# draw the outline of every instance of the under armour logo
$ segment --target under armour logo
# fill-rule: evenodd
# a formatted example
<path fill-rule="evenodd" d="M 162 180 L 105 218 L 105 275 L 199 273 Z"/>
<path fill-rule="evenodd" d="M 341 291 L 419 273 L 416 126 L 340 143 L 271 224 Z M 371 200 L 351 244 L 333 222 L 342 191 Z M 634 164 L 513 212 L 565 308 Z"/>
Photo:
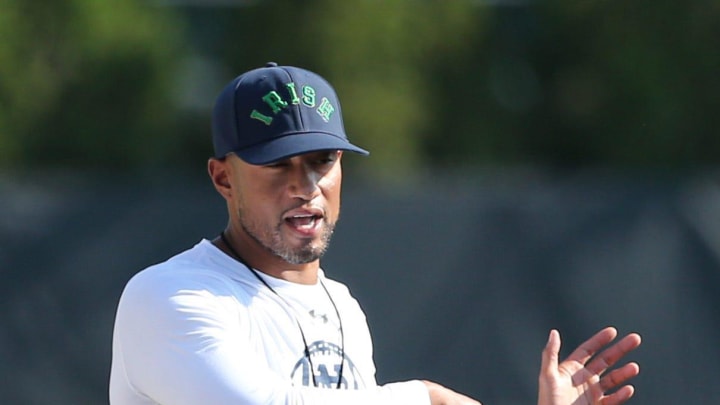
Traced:
<path fill-rule="evenodd" d="M 329 321 L 328 315 L 326 314 L 320 314 L 314 310 L 310 310 L 309 313 L 313 319 L 317 319 L 322 321 L 322 323 L 327 324 Z"/>

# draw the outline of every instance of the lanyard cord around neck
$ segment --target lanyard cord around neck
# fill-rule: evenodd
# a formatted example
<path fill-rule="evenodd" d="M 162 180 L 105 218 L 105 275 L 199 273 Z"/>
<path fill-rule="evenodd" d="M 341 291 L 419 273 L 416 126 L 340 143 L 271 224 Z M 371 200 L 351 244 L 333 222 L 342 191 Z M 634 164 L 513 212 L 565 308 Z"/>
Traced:
<path fill-rule="evenodd" d="M 242 264 L 266 287 L 276 296 L 284 302 L 288 309 L 293 309 L 287 300 L 277 293 L 277 291 L 270 286 L 265 279 L 260 276 L 257 271 L 250 266 L 234 248 L 229 242 L 224 232 L 220 232 L 220 238 L 233 255 L 236 260 Z M 338 372 L 338 377 L 336 389 L 340 389 L 342 385 L 345 359 L 344 334 L 342 322 L 338 308 L 326 287 L 319 277 L 318 280 L 330 301 L 335 311 L 338 320 L 340 333 L 341 347 L 340 356 L 341 354 L 341 363 Z M 311 377 L 314 387 L 318 387 L 315 375 L 314 368 L 306 338 L 302 327 L 298 318 L 294 317 L 300 332 L 304 347 L 304 354 L 309 364 Z"/>

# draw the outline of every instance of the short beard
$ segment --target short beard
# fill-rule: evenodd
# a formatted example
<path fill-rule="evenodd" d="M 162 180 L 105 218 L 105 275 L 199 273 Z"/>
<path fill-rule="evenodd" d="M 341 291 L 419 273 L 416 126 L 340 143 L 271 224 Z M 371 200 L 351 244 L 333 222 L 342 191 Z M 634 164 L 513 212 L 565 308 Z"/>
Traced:
<path fill-rule="evenodd" d="M 256 242 L 272 254 L 290 264 L 297 265 L 310 263 L 320 259 L 326 251 L 331 239 L 335 227 L 335 223 L 324 222 L 324 225 L 320 239 L 319 244 L 314 246 L 310 243 L 298 248 L 293 248 L 287 245 L 283 240 L 281 231 L 282 223 L 278 224 L 272 231 L 265 234 L 263 238 L 251 227 L 246 224 L 241 213 L 240 218 L 240 224 L 245 233 L 251 237 Z"/>

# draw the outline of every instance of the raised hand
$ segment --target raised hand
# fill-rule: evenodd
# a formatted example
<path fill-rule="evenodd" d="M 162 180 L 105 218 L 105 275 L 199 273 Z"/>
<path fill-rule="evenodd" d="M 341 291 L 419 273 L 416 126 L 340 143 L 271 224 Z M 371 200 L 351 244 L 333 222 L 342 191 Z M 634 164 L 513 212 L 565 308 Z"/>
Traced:
<path fill-rule="evenodd" d="M 539 379 L 538 405 L 618 405 L 628 400 L 634 393 L 634 387 L 625 383 L 639 373 L 638 363 L 631 362 L 608 372 L 620 359 L 640 345 L 641 339 L 638 334 L 631 333 L 604 349 L 609 344 L 617 337 L 617 329 L 608 327 L 597 333 L 578 347 L 567 359 L 559 364 L 558 360 L 561 343 L 559 332 L 552 330 L 542 354 L 542 361 Z"/>

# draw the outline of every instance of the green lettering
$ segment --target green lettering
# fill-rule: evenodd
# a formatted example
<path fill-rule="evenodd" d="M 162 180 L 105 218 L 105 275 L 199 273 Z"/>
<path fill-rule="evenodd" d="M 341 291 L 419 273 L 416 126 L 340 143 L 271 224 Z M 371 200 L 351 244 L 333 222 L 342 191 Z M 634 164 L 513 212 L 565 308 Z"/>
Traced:
<path fill-rule="evenodd" d="M 283 100 L 279 94 L 275 91 L 271 91 L 263 97 L 262 96 L 263 101 L 271 107 L 272 111 L 276 114 L 284 108 L 289 104 Z"/>
<path fill-rule="evenodd" d="M 323 97 L 319 106 L 317 110 L 317 113 L 322 117 L 325 122 L 329 122 L 330 118 L 330 117 L 335 110 L 335 109 L 332 104 L 331 104 L 327 98 Z"/>
<path fill-rule="evenodd" d="M 286 86 L 290 94 L 291 98 L 290 102 L 294 105 L 298 105 L 300 101 L 296 91 L 295 85 L 294 81 L 286 84 Z"/>
<path fill-rule="evenodd" d="M 270 125 L 273 119 L 272 117 L 269 117 L 262 114 L 256 110 L 253 110 L 250 115 L 250 118 L 259 120 L 265 124 Z"/>
<path fill-rule="evenodd" d="M 302 96 L 303 105 L 304 104 L 309 107 L 314 107 L 315 105 L 315 98 L 316 94 L 314 88 L 313 88 L 309 86 L 303 86 L 302 89 L 303 98 Z"/>

